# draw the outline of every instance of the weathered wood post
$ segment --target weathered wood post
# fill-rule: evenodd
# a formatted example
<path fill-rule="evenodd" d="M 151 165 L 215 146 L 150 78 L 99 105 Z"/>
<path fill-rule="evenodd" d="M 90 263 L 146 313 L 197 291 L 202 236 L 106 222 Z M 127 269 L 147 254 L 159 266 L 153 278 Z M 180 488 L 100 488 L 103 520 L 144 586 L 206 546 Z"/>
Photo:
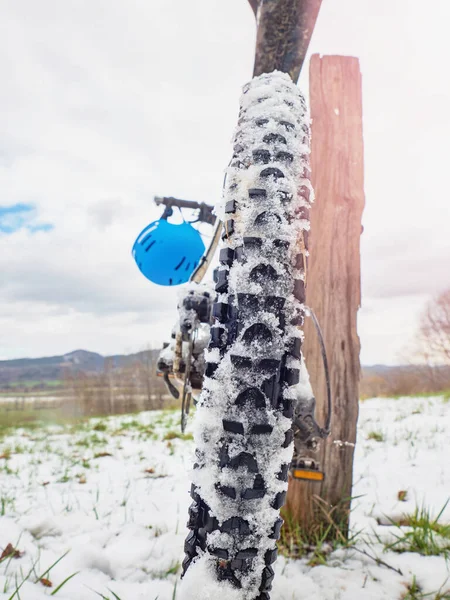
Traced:
<path fill-rule="evenodd" d="M 311 170 L 316 199 L 311 212 L 311 234 L 309 240 L 309 260 L 306 291 L 307 304 L 313 308 L 322 327 L 330 368 L 331 387 L 334 407 L 331 437 L 320 445 L 319 459 L 325 474 L 325 481 L 316 483 L 293 480 L 289 482 L 286 513 L 305 535 L 310 538 L 330 524 L 332 518 L 345 536 L 347 532 L 352 482 L 353 459 L 358 409 L 360 365 L 359 358 L 360 344 L 356 328 L 358 309 L 360 305 L 360 250 L 361 218 L 364 205 L 362 107 L 361 76 L 358 58 L 338 56 L 312 56 L 310 67 L 310 100 L 312 123 Z M 306 361 L 318 405 L 317 416 L 320 423 L 324 424 L 326 411 L 326 388 L 320 347 L 311 320 L 305 323 L 306 342 L 304 346 Z"/>

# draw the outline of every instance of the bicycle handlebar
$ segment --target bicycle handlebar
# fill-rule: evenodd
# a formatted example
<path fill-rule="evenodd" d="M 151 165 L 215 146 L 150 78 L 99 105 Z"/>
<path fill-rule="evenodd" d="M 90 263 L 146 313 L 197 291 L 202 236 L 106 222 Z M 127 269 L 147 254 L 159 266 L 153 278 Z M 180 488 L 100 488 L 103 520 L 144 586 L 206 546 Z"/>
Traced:
<path fill-rule="evenodd" d="M 154 202 L 158 205 L 163 205 L 169 208 L 174 207 L 191 209 L 200 211 L 199 213 L 198 220 L 209 224 L 214 225 L 216 221 L 216 216 L 212 212 L 213 206 L 207 204 L 194 201 L 179 199 L 172 197 L 162 197 L 154 196 Z"/>

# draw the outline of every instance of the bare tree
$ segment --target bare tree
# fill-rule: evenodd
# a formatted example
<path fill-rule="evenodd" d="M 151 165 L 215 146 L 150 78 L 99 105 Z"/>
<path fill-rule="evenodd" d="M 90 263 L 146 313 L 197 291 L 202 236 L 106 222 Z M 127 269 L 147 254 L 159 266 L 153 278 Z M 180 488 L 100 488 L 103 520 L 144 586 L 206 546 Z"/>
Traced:
<path fill-rule="evenodd" d="M 154 350 L 150 344 L 139 354 L 139 359 L 137 363 L 137 368 L 139 383 L 142 390 L 145 396 L 144 406 L 146 410 L 151 410 L 155 408 L 160 408 L 163 404 L 163 396 L 166 392 L 163 382 L 157 376 L 157 366 L 158 352 Z"/>
<path fill-rule="evenodd" d="M 419 328 L 418 351 L 416 354 L 427 370 L 427 375 L 432 391 L 436 391 L 446 389 L 450 384 L 450 289 L 447 289 L 430 301 L 420 319 Z"/>
<path fill-rule="evenodd" d="M 420 328 L 420 334 L 424 349 L 430 361 L 436 364 L 445 365 L 450 365 L 450 288 L 432 300 L 428 305 L 421 319 Z"/>
<path fill-rule="evenodd" d="M 138 364 L 138 370 L 140 382 L 145 391 L 148 406 L 152 405 L 154 393 L 154 383 L 156 376 L 156 355 L 152 350 L 151 346 L 147 346 L 141 353 L 140 360 Z"/>

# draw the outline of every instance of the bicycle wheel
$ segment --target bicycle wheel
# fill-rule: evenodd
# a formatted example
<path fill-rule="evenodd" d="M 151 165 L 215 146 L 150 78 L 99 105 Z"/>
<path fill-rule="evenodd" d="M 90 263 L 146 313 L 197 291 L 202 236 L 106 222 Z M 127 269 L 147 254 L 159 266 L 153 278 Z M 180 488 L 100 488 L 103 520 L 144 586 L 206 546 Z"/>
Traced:
<path fill-rule="evenodd" d="M 223 599 L 268 600 L 274 574 L 271 566 L 277 555 L 276 544 L 282 523 L 279 512 L 286 498 L 288 472 L 293 450 L 292 418 L 295 387 L 299 380 L 302 334 L 297 327 L 303 323 L 305 291 L 304 254 L 298 250 L 309 228 L 309 210 L 312 194 L 309 178 L 309 121 L 303 96 L 287 74 L 276 72 L 257 77 L 244 87 L 238 124 L 234 139 L 234 154 L 226 175 L 221 217 L 225 224 L 216 289 L 218 294 L 213 309 L 214 324 L 211 329 L 204 384 L 195 419 L 196 462 L 194 466 L 188 526 L 191 530 L 186 540 L 182 590 L 182 599 L 210 599 L 220 590 Z"/>

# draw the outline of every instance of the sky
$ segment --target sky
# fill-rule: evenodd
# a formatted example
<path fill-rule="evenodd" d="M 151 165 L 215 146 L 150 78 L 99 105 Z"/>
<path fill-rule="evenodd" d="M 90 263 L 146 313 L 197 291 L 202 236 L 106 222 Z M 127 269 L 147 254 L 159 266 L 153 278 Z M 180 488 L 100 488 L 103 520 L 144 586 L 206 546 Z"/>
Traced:
<path fill-rule="evenodd" d="M 177 290 L 153 285 L 140 274 L 129 252 L 138 233 L 161 213 L 153 204 L 153 195 L 170 195 L 212 203 L 220 198 L 224 169 L 229 160 L 241 86 L 251 78 L 255 37 L 254 16 L 246 0 L 38 0 L 2 0 L 0 7 L 0 243 L 0 359 L 61 354 L 80 348 L 107 354 L 133 352 L 166 341 L 175 320 Z M 362 364 L 399 364 L 414 340 L 419 316 L 429 298 L 450 286 L 450 214 L 448 192 L 450 121 L 450 80 L 448 74 L 450 2 L 442 0 L 402 0 L 324 0 L 308 53 L 352 55 L 360 59 L 363 82 L 366 204 L 363 217 L 362 254 L 362 305 L 358 318 Z M 304 69 L 298 85 L 306 91 L 308 72 Z"/>

